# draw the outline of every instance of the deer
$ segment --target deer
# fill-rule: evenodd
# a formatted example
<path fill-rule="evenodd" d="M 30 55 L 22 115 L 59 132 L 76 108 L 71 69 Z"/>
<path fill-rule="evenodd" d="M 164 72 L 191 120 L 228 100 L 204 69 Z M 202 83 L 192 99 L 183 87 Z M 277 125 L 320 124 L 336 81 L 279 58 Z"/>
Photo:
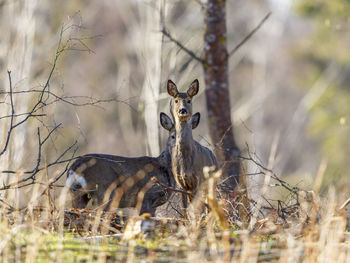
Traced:
<path fill-rule="evenodd" d="M 212 151 L 208 148 L 202 145 L 193 139 L 192 130 L 193 117 L 200 118 L 200 114 L 192 116 L 192 98 L 199 92 L 199 83 L 196 78 L 190 85 L 186 92 L 179 92 L 176 85 L 173 81 L 168 80 L 167 85 L 167 92 L 172 97 L 170 101 L 170 112 L 174 120 L 175 134 L 175 141 L 171 147 L 171 169 L 176 182 L 182 189 L 194 195 L 197 193 L 201 184 L 204 180 L 203 167 L 212 167 L 217 170 L 218 164 L 216 158 Z M 187 206 L 187 202 L 183 200 L 184 206 Z M 191 195 L 188 199 L 192 200 Z"/>
<path fill-rule="evenodd" d="M 128 157 L 95 153 L 87 154 L 77 158 L 70 167 L 67 172 L 66 186 L 68 187 L 72 198 L 72 206 L 79 209 L 86 208 L 91 199 L 96 206 L 103 206 L 105 211 L 109 211 L 117 207 L 122 208 L 135 207 L 140 203 L 139 196 L 144 193 L 141 207 L 139 211 L 140 215 L 147 213 L 154 217 L 156 208 L 166 202 L 170 197 L 175 184 L 171 169 L 171 157 L 170 150 L 175 141 L 175 128 L 170 118 L 161 114 L 160 119 L 161 126 L 170 132 L 167 141 L 164 151 L 157 157 L 142 156 L 140 157 Z M 195 119 L 192 125 L 193 129 L 197 127 L 199 120 Z M 154 177 L 156 182 L 152 181 Z"/>

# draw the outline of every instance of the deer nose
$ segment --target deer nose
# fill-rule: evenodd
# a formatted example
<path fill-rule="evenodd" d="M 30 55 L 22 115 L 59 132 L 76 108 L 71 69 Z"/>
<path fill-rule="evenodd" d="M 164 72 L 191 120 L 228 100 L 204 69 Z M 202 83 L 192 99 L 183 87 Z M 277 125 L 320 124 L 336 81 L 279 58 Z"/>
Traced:
<path fill-rule="evenodd" d="M 184 108 L 183 108 L 179 110 L 179 112 L 182 116 L 183 115 L 187 114 L 187 110 Z"/>

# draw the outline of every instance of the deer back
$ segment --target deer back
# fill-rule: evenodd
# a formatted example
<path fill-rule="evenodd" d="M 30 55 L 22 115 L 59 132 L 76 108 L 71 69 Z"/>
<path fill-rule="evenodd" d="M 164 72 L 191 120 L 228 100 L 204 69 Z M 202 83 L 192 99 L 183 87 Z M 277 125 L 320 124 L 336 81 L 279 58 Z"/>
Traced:
<path fill-rule="evenodd" d="M 142 212 L 153 212 L 151 211 L 142 211 L 146 209 L 151 210 L 167 201 L 171 193 L 170 191 L 164 189 L 157 184 L 151 182 L 153 176 L 162 184 L 170 187 L 174 185 L 174 181 L 170 169 L 161 165 L 161 163 L 158 158 L 143 156 L 144 157 L 131 158 L 119 156 L 99 154 L 89 154 L 79 158 L 69 169 L 66 184 L 70 189 L 73 196 L 73 206 L 80 208 L 84 208 L 90 199 L 96 200 L 98 205 L 102 205 L 106 194 L 110 194 L 109 202 L 116 194 L 122 196 L 117 204 L 119 208 L 130 207 L 136 207 L 138 200 L 138 195 L 140 191 L 145 190 L 146 191 L 143 202 L 145 209 L 141 209 Z M 105 209 L 111 209 L 110 203 L 107 203 Z M 150 183 L 148 189 L 143 189 Z"/>

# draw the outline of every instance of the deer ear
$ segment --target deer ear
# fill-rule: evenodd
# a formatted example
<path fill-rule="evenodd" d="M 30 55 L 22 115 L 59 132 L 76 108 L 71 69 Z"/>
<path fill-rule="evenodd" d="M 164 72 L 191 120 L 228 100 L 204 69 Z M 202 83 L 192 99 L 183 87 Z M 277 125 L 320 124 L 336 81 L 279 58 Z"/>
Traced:
<path fill-rule="evenodd" d="M 198 112 L 196 113 L 193 115 L 192 115 L 191 119 L 192 129 L 198 128 L 197 127 L 200 121 L 200 113 Z"/>
<path fill-rule="evenodd" d="M 170 131 L 173 129 L 174 125 L 172 121 L 169 116 L 162 112 L 160 114 L 160 122 L 162 127 L 167 130 Z"/>
<path fill-rule="evenodd" d="M 199 83 L 197 79 L 195 79 L 191 84 L 188 90 L 187 91 L 187 95 L 191 97 L 195 96 L 198 93 L 199 89 Z"/>
<path fill-rule="evenodd" d="M 168 79 L 167 86 L 167 90 L 168 94 L 175 98 L 178 94 L 178 91 L 176 85 L 173 81 L 169 80 Z"/>

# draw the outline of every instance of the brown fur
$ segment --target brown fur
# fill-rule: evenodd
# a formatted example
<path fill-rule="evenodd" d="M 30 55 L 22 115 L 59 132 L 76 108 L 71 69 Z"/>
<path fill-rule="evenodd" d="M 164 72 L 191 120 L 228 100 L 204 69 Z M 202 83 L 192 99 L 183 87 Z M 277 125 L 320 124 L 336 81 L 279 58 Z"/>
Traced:
<path fill-rule="evenodd" d="M 192 193 L 196 193 L 203 179 L 203 168 L 206 166 L 213 166 L 217 167 L 217 162 L 215 157 L 211 150 L 201 145 L 192 138 L 192 129 L 193 121 L 190 121 L 192 116 L 192 97 L 198 93 L 199 85 L 198 80 L 194 80 L 185 94 L 177 91 L 176 85 L 171 81 L 168 81 L 168 92 L 172 97 L 170 104 L 170 111 L 174 119 L 175 125 L 175 132 L 176 136 L 175 141 L 171 150 L 171 161 L 172 171 L 175 179 L 181 188 Z"/>
<path fill-rule="evenodd" d="M 156 158 L 144 156 L 136 158 L 130 158 L 119 156 L 99 154 L 89 154 L 81 157 L 71 166 L 70 170 L 85 178 L 87 186 L 77 190 L 71 189 L 73 203 L 73 207 L 78 208 L 85 208 L 90 199 L 94 199 L 98 205 L 104 205 L 104 210 L 109 210 L 116 207 L 111 207 L 111 201 L 116 195 L 121 195 L 118 207 L 122 208 L 129 207 L 136 207 L 138 200 L 138 193 L 150 182 L 152 177 L 156 177 L 159 182 L 170 187 L 174 185 L 174 181 L 171 172 L 162 162 L 169 163 L 164 158 L 165 152 L 160 157 Z M 153 215 L 156 207 L 166 203 L 172 192 L 165 190 L 156 183 L 152 183 L 149 190 L 146 191 L 140 213 L 150 213 Z M 110 196 L 105 199 L 105 195 L 110 190 Z M 109 189 L 112 185 L 113 189 Z M 107 200 L 106 204 L 103 200 Z"/>
<path fill-rule="evenodd" d="M 169 148 L 174 140 L 174 128 L 169 129 L 169 136 L 166 148 L 159 157 L 150 157 L 146 156 L 131 158 L 119 156 L 100 154 L 91 154 L 85 155 L 79 158 L 73 163 L 68 171 L 67 179 L 74 173 L 84 178 L 87 184 L 84 188 L 77 184 L 73 184 L 69 187 L 72 198 L 73 207 L 78 208 L 85 208 L 92 198 L 96 205 L 101 206 L 106 210 L 114 209 L 115 205 L 120 208 L 131 207 L 136 207 L 140 201 L 138 200 L 144 190 L 145 191 L 140 212 L 141 214 L 146 212 L 154 215 L 155 208 L 163 204 L 169 199 L 171 192 L 165 189 L 155 182 L 150 181 L 153 176 L 163 185 L 170 187 L 174 187 L 175 183 L 170 167 L 171 165 Z"/>

